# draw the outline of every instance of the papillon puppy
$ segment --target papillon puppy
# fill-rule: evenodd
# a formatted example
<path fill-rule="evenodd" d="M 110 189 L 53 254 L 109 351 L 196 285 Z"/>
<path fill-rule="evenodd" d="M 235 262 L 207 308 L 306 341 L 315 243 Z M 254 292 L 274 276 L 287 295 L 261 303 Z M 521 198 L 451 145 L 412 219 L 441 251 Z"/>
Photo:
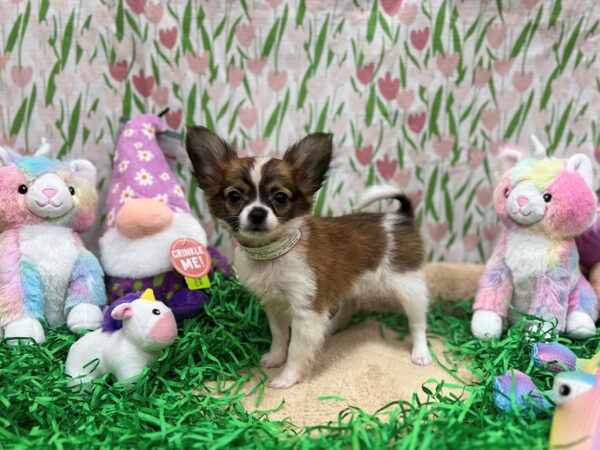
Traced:
<path fill-rule="evenodd" d="M 332 136 L 324 133 L 312 133 L 287 149 L 282 159 L 238 157 L 235 150 L 222 139 L 204 127 L 189 127 L 186 134 L 185 144 L 199 187 L 204 191 L 211 213 L 223 223 L 239 245 L 235 248 L 234 263 L 240 281 L 258 296 L 265 307 L 272 336 L 270 351 L 262 357 L 261 366 L 267 368 L 285 366 L 278 376 L 269 382 L 271 388 L 289 388 L 307 377 L 326 336 L 345 326 L 353 314 L 374 303 L 373 299 L 389 299 L 398 309 L 401 305 L 408 316 L 413 343 L 411 358 L 415 364 L 425 365 L 431 362 L 426 339 L 426 319 L 428 296 L 423 268 L 424 248 L 420 234 L 416 226 L 410 201 L 404 194 L 390 187 L 380 187 L 370 190 L 359 206 L 363 208 L 378 200 L 395 199 L 400 202 L 399 211 L 391 213 L 360 213 L 338 217 L 316 217 L 311 215 L 315 195 L 324 181 L 332 158 Z"/>

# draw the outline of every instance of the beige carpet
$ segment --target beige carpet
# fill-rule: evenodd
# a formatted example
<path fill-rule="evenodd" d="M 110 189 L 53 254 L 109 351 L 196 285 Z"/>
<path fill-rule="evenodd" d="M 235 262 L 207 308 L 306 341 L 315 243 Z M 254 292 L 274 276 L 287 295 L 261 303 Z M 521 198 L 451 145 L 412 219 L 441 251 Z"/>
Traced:
<path fill-rule="evenodd" d="M 387 404 L 398 399 L 410 400 L 415 392 L 423 399 L 427 396 L 422 389 L 422 385 L 432 379 L 444 380 L 453 385 L 461 384 L 435 363 L 426 367 L 415 366 L 410 360 L 410 337 L 400 341 L 396 340 L 397 333 L 374 321 L 367 321 L 351 327 L 329 338 L 310 378 L 288 390 L 274 390 L 266 387 L 262 393 L 262 401 L 257 405 L 259 394 L 255 392 L 244 399 L 244 405 L 248 411 L 263 411 L 273 409 L 284 403 L 282 408 L 267 415 L 270 420 L 289 418 L 296 425 L 313 425 L 336 419 L 339 412 L 349 406 L 359 407 L 371 415 Z M 445 347 L 439 338 L 430 337 L 432 352 L 448 367 L 444 353 Z M 260 384 L 261 373 L 257 370 L 254 377 L 241 389 L 247 393 Z M 465 367 L 458 367 L 458 374 L 469 383 L 472 379 Z M 280 369 L 266 370 L 270 378 L 277 374 Z M 462 389 L 454 388 L 455 395 L 462 395 Z"/>

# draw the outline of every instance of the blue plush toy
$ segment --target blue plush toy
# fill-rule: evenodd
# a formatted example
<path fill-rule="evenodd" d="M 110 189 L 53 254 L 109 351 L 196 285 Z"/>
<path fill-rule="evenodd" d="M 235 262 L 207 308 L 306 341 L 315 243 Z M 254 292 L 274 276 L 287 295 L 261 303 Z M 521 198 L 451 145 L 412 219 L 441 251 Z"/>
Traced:
<path fill-rule="evenodd" d="M 0 147 L 0 338 L 31 338 L 40 344 L 45 341 L 45 333 L 39 320 L 46 319 L 50 325 L 67 324 L 72 331 L 99 328 L 103 318 L 101 308 L 106 302 L 103 272 L 96 257 L 85 248 L 78 233 L 87 230 L 94 221 L 97 199 L 95 187 L 96 169 L 88 160 L 77 160 L 65 162 L 45 157 L 49 147 L 45 143 L 35 155 L 23 157 Z"/>

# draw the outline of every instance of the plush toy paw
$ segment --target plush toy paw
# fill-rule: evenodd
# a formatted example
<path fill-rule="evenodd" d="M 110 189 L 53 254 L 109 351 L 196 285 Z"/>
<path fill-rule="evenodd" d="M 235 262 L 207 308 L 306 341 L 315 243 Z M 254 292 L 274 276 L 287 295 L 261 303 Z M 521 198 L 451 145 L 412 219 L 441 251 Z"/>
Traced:
<path fill-rule="evenodd" d="M 573 311 L 567 315 L 566 332 L 568 336 L 577 339 L 584 339 L 595 335 L 596 329 L 594 321 L 588 314 L 581 311 Z"/>
<path fill-rule="evenodd" d="M 264 354 L 261 359 L 260 363 L 261 367 L 266 368 L 275 368 L 280 367 L 284 364 L 286 360 L 286 356 L 287 356 L 285 351 L 281 352 L 275 351 L 270 351 Z"/>
<path fill-rule="evenodd" d="M 276 377 L 268 383 L 268 387 L 276 389 L 286 389 L 290 388 L 302 380 L 301 374 L 294 370 L 290 370 L 284 369 L 281 374 Z"/>
<path fill-rule="evenodd" d="M 100 308 L 95 305 L 87 303 L 79 304 L 73 307 L 68 316 L 67 323 L 68 328 L 73 332 L 77 332 L 87 330 L 96 330 L 101 326 L 103 319 L 103 314 Z"/>
<path fill-rule="evenodd" d="M 10 323 L 4 329 L 4 337 L 10 345 L 27 344 L 32 344 L 32 340 L 39 344 L 45 343 L 45 332 L 40 322 L 32 318 L 26 317 Z"/>
<path fill-rule="evenodd" d="M 478 310 L 474 312 L 471 323 L 471 331 L 474 336 L 484 341 L 488 341 L 494 338 L 500 338 L 503 328 L 503 324 L 502 317 L 495 312 L 482 310 Z"/>

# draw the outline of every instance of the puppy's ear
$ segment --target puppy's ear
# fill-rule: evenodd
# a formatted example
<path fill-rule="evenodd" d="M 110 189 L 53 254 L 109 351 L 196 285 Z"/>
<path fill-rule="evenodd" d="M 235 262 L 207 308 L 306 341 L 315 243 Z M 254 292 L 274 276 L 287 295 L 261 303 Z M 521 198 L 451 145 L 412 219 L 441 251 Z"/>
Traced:
<path fill-rule="evenodd" d="M 185 139 L 185 147 L 191 162 L 194 170 L 194 174 L 199 186 L 203 190 L 218 185 L 221 181 L 224 166 L 230 161 L 237 157 L 236 151 L 220 137 L 206 128 L 201 126 L 196 127 L 187 127 Z"/>
<path fill-rule="evenodd" d="M 332 145 L 333 135 L 326 133 L 314 133 L 307 136 L 303 139 L 290 147 L 284 154 L 283 160 L 287 162 L 293 166 L 298 182 L 302 185 L 306 185 L 312 193 L 316 192 L 321 186 L 324 181 L 332 159 Z"/>

